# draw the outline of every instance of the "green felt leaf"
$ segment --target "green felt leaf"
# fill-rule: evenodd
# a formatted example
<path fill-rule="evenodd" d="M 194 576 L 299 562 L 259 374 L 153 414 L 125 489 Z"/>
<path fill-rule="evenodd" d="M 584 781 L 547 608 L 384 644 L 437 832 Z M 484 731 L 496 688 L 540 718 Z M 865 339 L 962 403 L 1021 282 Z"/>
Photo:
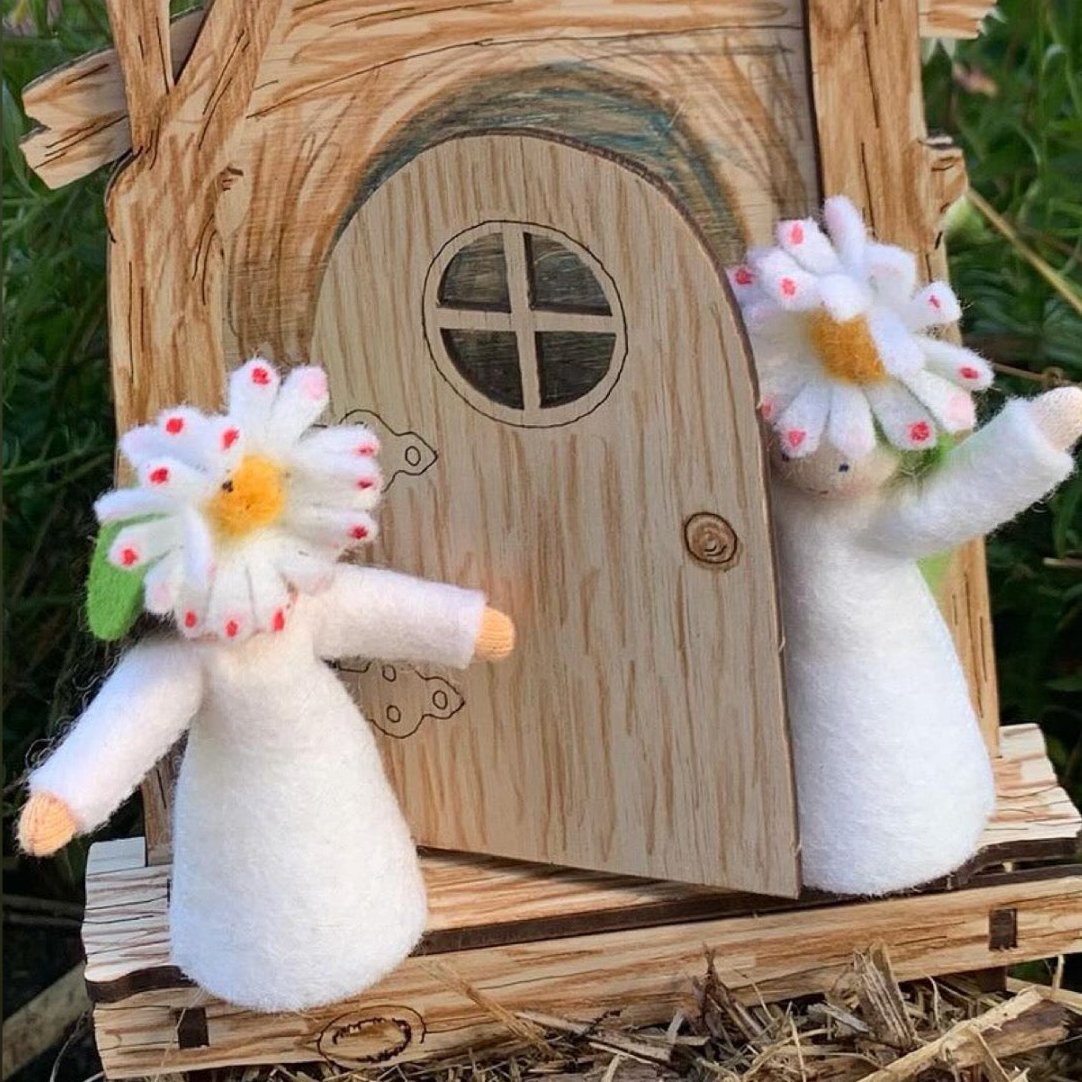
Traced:
<path fill-rule="evenodd" d="M 115 641 L 128 633 L 141 612 L 143 584 L 146 568 L 124 570 L 116 567 L 108 561 L 107 556 L 110 547 L 121 529 L 137 520 L 108 523 L 99 531 L 88 577 L 86 595 L 86 609 L 89 627 L 95 637 L 104 641 Z"/>
<path fill-rule="evenodd" d="M 919 561 L 919 567 L 930 590 L 935 597 L 939 598 L 945 579 L 953 558 L 953 552 L 948 552 L 937 554 Z"/>

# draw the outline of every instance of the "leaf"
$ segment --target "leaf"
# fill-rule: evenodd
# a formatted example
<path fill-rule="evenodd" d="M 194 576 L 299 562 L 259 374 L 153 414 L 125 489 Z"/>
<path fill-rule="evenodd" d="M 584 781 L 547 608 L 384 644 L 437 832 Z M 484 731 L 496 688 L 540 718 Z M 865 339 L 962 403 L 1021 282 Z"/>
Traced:
<path fill-rule="evenodd" d="M 95 637 L 104 641 L 115 641 L 128 633 L 141 612 L 143 584 L 146 569 L 123 570 L 110 563 L 107 558 L 108 551 L 121 529 L 137 520 L 105 524 L 98 534 L 87 583 L 86 608 L 89 627 Z"/>

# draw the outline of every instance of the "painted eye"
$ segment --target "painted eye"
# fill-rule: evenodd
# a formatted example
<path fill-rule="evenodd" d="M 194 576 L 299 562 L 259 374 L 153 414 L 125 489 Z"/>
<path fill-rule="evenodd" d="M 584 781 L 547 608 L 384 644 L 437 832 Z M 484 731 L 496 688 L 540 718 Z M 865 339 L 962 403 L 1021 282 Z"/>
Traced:
<path fill-rule="evenodd" d="M 847 463 L 841 463 L 838 468 L 838 472 L 843 473 L 847 473 L 850 469 L 850 465 Z"/>
<path fill-rule="evenodd" d="M 225 492 L 232 492 L 234 489 L 234 484 L 231 479 L 224 482 L 221 486 L 221 490 Z"/>

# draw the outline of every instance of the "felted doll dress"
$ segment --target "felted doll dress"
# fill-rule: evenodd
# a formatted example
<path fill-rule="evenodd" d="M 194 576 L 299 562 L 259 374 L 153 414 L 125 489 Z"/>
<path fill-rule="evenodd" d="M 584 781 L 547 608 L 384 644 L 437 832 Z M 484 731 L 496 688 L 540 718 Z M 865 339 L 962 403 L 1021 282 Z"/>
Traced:
<path fill-rule="evenodd" d="M 413 842 L 384 772 L 372 732 L 325 659 L 359 656 L 466 666 L 473 654 L 485 602 L 481 593 L 341 563 L 326 591 L 299 596 L 284 628 L 234 644 L 163 638 L 142 643 L 127 654 L 60 749 L 32 776 L 31 789 L 61 796 L 87 830 L 104 821 L 186 728 L 189 732 L 175 799 L 174 860 L 169 912 L 172 959 L 196 983 L 231 1003 L 260 1010 L 295 1010 L 343 998 L 370 985 L 406 957 L 424 930 L 425 893 Z"/>
<path fill-rule="evenodd" d="M 809 886 L 841 893 L 878 894 L 921 884 L 952 871 L 974 854 L 995 800 L 991 769 L 953 642 L 916 561 L 987 533 L 1045 495 L 1072 472 L 1073 458 L 1049 444 L 1024 402 L 1014 402 L 951 453 L 945 465 L 923 483 L 888 488 L 857 499 L 825 499 L 780 482 L 775 485 L 775 518 L 781 568 L 787 687 L 801 830 L 803 877 Z"/>

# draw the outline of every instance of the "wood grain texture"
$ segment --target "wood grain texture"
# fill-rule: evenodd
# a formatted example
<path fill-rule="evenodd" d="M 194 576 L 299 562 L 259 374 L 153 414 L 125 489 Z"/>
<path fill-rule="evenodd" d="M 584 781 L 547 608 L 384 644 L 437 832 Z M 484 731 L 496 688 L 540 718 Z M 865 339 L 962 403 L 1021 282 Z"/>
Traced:
<path fill-rule="evenodd" d="M 99 1051 L 108 1077 L 126 1077 L 238 1064 L 326 1061 L 343 1068 L 406 1062 L 454 1050 L 478 1052 L 514 1038 L 495 1012 L 548 1014 L 588 1023 L 613 1010 L 630 1025 L 665 1021 L 692 1001 L 691 977 L 705 974 L 704 951 L 714 950 L 718 975 L 742 1000 L 753 1002 L 826 992 L 850 966 L 853 952 L 881 943 L 889 950 L 896 976 L 903 980 L 1010 964 L 1082 950 L 1082 877 L 1068 874 L 1056 879 L 966 889 L 954 892 L 567 937 L 412 958 L 364 995 L 319 1009 L 289 1014 L 261 1015 L 232 1007 L 191 986 L 177 985 L 135 993 L 121 1002 L 95 1006 L 95 1027 Z M 994 912 L 1014 911 L 1018 930 L 1016 944 L 1004 950 L 990 947 L 989 926 Z M 193 1015 L 207 1036 L 195 1047 L 177 1047 L 185 1011 Z M 126 934 L 136 942 L 146 931 L 128 921 Z"/>
<path fill-rule="evenodd" d="M 158 135 L 157 111 L 175 84 L 171 53 L 169 0 L 105 0 L 113 33 L 114 44 L 124 78 L 131 146 L 135 154 L 146 152 Z"/>
<path fill-rule="evenodd" d="M 23 147 L 28 163 L 50 187 L 60 187 L 125 154 L 132 146 L 116 50 L 102 50 L 41 78 L 24 91 L 25 111 L 43 126 L 25 138 Z M 993 5 L 983 0 L 920 0 L 920 32 L 923 37 L 968 38 L 977 35 L 981 21 Z M 175 72 L 186 57 L 203 20 L 205 12 L 197 10 L 175 18 L 170 30 Z M 357 12 L 352 27 L 379 26 L 381 20 L 402 19 L 401 8 L 379 3 L 370 5 L 374 10 Z M 771 4 L 744 5 L 748 23 L 760 23 L 773 14 Z M 682 5 L 719 9 L 721 4 Z M 420 15 L 430 17 L 439 12 L 431 10 Z M 357 0 L 354 9 L 364 6 Z M 725 4 L 731 10 L 739 5 Z"/>
<path fill-rule="evenodd" d="M 386 761 L 413 830 L 423 845 L 788 895 L 798 891 L 794 802 L 784 711 L 769 521 L 750 363 L 720 270 L 665 193 L 629 168 L 591 152 L 548 139 L 501 134 L 449 140 L 420 154 L 376 191 L 345 230 L 327 270 L 313 349 L 328 369 L 335 413 L 362 409 L 421 434 L 439 456 L 433 468 L 388 493 L 372 559 L 423 576 L 483 587 L 494 605 L 516 615 L 519 647 L 511 660 L 449 676 L 466 703 L 452 718 L 382 742 Z M 505 240 L 512 311 L 488 320 L 544 326 L 583 317 L 530 304 L 521 231 L 586 250 L 611 294 L 615 379 L 583 399 L 589 411 L 576 420 L 579 402 L 547 411 L 529 403 L 536 351 L 521 353 L 527 410 L 496 406 L 439 366 L 441 325 L 469 317 L 434 301 L 448 248 L 459 234 L 471 239 L 485 220 Z M 742 557 L 728 573 L 694 560 L 684 544 L 684 522 L 702 510 L 724 516 L 739 537 Z M 422 716 L 424 687 L 361 676 L 357 694 L 371 718 Z"/>
<path fill-rule="evenodd" d="M 706 3 L 629 11 L 613 2 L 545 5 L 514 0 L 512 4 L 457 7 L 423 4 L 396 15 L 375 6 L 309 5 L 275 27 L 232 161 L 242 176 L 219 213 L 235 225 L 223 256 L 227 298 L 223 337 L 227 360 L 258 351 L 299 361 L 309 356 L 316 299 L 329 253 L 352 208 L 428 144 L 483 124 L 487 127 L 533 129 L 589 141 L 603 151 L 620 154 L 672 187 L 702 230 L 716 259 L 735 260 L 749 239 L 765 239 L 777 214 L 805 213 L 816 197 L 800 3 Z M 187 398 L 211 399 L 220 379 L 203 360 L 179 380 L 170 365 L 143 364 L 135 374 L 118 366 L 118 393 L 126 416 L 140 416 L 185 382 Z M 167 808 L 158 808 L 161 776 L 144 792 L 157 822 L 167 822 Z M 133 307 L 124 296 L 127 280 L 116 275 L 114 293 L 122 313 Z M 148 850 L 155 856 L 167 850 L 167 838 L 148 834 Z M 289 168 L 283 168 L 282 147 L 297 148 Z M 433 48 L 417 49 L 420 38 Z"/>
<path fill-rule="evenodd" d="M 921 80 L 919 29 L 920 10 L 917 0 L 809 0 L 809 41 L 822 190 L 827 194 L 845 194 L 853 200 L 877 235 L 916 252 L 927 280 L 948 276 L 941 222 L 945 211 L 966 189 L 964 161 L 958 148 L 927 139 Z M 971 695 L 990 751 L 997 752 L 999 720 L 983 542 L 977 541 L 956 554 L 939 599 L 967 675 Z"/>
<path fill-rule="evenodd" d="M 429 919 L 422 952 L 437 953 L 614 930 L 791 908 L 794 903 L 646 880 L 625 878 L 467 855 L 429 852 L 421 858 L 429 894 Z M 87 903 L 83 934 L 88 960 L 87 980 L 98 1002 L 125 996 L 133 982 L 155 987 L 171 983 L 166 910 L 170 870 L 167 866 L 145 867 L 143 840 L 136 837 L 93 845 L 87 869 Z M 1056 780 L 1039 729 L 1031 724 L 1004 728 L 1004 754 L 996 763 L 997 806 L 971 871 L 1003 864 L 1069 856 L 1077 852 L 1082 818 Z M 829 900 L 819 893 L 804 895 L 800 905 L 822 905 Z"/>

